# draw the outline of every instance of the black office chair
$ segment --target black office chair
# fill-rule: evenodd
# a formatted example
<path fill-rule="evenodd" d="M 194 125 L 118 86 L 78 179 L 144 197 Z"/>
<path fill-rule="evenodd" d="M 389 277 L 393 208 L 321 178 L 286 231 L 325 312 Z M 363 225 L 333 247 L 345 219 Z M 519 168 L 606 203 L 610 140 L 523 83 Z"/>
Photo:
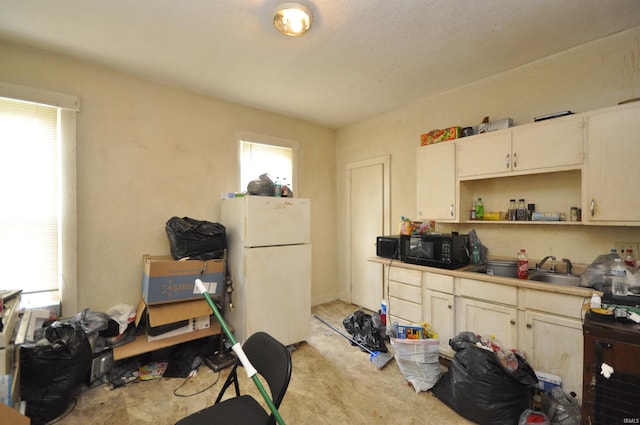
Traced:
<path fill-rule="evenodd" d="M 276 421 L 270 411 L 265 410 L 259 402 L 249 395 L 240 395 L 237 373 L 240 362 L 236 361 L 213 405 L 178 421 L 176 425 L 232 425 L 252 424 L 274 425 Z M 280 406 L 290 381 L 292 366 L 291 355 L 285 346 L 269 335 L 263 332 L 259 332 L 250 336 L 242 346 L 243 350 L 250 362 L 267 384 L 271 393 L 271 398 L 276 408 Z M 236 397 L 221 401 L 224 393 L 233 382 L 235 388 Z"/>

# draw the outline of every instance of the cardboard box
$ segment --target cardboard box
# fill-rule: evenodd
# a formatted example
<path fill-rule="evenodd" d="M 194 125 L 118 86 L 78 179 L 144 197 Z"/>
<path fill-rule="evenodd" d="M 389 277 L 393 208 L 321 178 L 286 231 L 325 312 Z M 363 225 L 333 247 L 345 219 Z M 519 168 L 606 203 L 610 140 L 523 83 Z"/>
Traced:
<path fill-rule="evenodd" d="M 205 261 L 197 260 L 176 261 L 170 256 L 156 256 L 144 255 L 143 259 L 144 265 L 142 288 L 143 297 L 147 305 L 151 305 L 197 299 L 201 299 L 202 295 L 195 288 L 195 279 L 201 279 L 211 296 L 220 296 L 224 289 L 224 259 L 214 259 Z"/>
<path fill-rule="evenodd" d="M 509 128 L 513 126 L 513 118 L 506 118 L 501 120 L 491 121 L 487 123 L 482 123 L 474 127 L 474 133 L 477 134 L 483 133 L 505 129 Z"/>
<path fill-rule="evenodd" d="M 421 135 L 421 146 L 423 146 L 446 141 L 453 140 L 460 137 L 461 133 L 461 127 L 449 127 L 449 128 L 433 130 L 427 133 Z"/>
<path fill-rule="evenodd" d="M 180 302 L 155 305 L 150 305 L 142 298 L 137 307 L 135 323 L 137 327 L 144 317 L 148 326 L 157 327 L 194 318 L 206 316 L 210 316 L 212 312 L 206 300 L 201 295 L 201 299 L 184 301 Z"/>
<path fill-rule="evenodd" d="M 154 336 L 147 334 L 147 341 L 154 342 L 152 341 L 157 341 L 200 330 L 207 329 L 210 327 L 210 315 L 205 315 L 207 316 L 203 316 L 189 319 L 186 325 L 162 334 Z"/>
<path fill-rule="evenodd" d="M 398 339 L 424 339 L 423 329 L 421 325 L 408 325 L 398 324 Z"/>
<path fill-rule="evenodd" d="M 202 299 L 155 305 L 147 305 L 143 298 L 140 301 L 137 308 L 135 323 L 137 327 L 144 320 L 147 326 L 146 335 L 147 341 L 151 342 L 169 338 L 198 330 L 208 329 L 210 326 L 210 316 L 212 312 L 206 300 Z M 151 335 L 148 331 L 148 327 L 158 328 L 173 324 L 179 322 L 184 322 L 186 324 L 172 328 L 168 331 L 163 333 Z"/>
<path fill-rule="evenodd" d="M 534 371 L 538 379 L 538 383 L 536 388 L 544 392 L 550 391 L 553 388 L 562 385 L 562 378 L 559 376 L 544 372 Z"/>
<path fill-rule="evenodd" d="M 0 418 L 2 418 L 2 424 L 11 425 L 30 425 L 30 418 L 23 415 L 9 406 L 3 403 L 0 403 Z"/>
<path fill-rule="evenodd" d="M 7 405 L 11 405 L 13 400 L 12 393 L 13 377 L 10 373 L 6 375 L 0 375 L 0 404 L 3 403 Z"/>
<path fill-rule="evenodd" d="M 160 326 L 195 317 L 211 314 L 211 310 L 205 299 L 193 300 L 155 305 L 147 305 L 142 297 L 137 307 L 135 323 L 139 327 L 143 317 L 152 326 Z M 113 348 L 113 360 L 117 361 L 138 355 L 183 343 L 188 341 L 220 334 L 221 326 L 217 320 L 212 319 L 208 328 L 182 334 L 155 341 L 148 341 L 146 335 L 138 335 L 134 341 Z"/>

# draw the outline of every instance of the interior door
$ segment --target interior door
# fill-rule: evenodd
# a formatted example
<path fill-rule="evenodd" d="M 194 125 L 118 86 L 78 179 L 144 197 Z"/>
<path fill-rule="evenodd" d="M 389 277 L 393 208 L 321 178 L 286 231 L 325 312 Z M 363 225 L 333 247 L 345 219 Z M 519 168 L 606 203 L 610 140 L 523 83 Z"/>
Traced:
<path fill-rule="evenodd" d="M 388 177 L 389 157 L 382 158 L 350 165 L 347 171 L 347 194 L 349 198 L 347 204 L 348 214 L 347 233 L 349 273 L 350 280 L 349 285 L 351 302 L 355 304 L 371 310 L 378 311 L 383 294 L 383 272 L 382 265 L 368 262 L 366 258 L 376 256 L 376 236 L 383 235 L 389 232 Z"/>

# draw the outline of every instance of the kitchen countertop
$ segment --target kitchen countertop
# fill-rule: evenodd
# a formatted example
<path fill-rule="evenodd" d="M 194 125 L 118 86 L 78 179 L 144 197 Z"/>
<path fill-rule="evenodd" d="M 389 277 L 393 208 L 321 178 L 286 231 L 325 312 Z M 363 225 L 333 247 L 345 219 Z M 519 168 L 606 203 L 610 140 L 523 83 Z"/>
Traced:
<path fill-rule="evenodd" d="M 469 265 L 454 270 L 410 264 L 394 259 L 379 257 L 369 257 L 368 261 L 385 265 L 391 265 L 408 269 L 435 273 L 457 277 L 489 282 L 518 287 L 571 295 L 586 297 L 590 297 L 595 292 L 602 295 L 601 291 L 597 291 L 593 288 L 567 286 L 557 284 L 518 279 L 468 271 L 468 270 L 477 265 Z"/>

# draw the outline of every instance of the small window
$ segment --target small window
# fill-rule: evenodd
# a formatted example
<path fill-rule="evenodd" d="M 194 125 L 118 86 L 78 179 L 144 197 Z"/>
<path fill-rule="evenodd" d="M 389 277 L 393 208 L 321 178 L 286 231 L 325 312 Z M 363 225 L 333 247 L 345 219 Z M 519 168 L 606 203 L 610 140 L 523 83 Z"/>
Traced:
<path fill-rule="evenodd" d="M 295 191 L 294 185 L 295 181 L 295 177 L 294 173 L 296 160 L 297 146 L 295 142 L 284 140 L 278 140 L 265 136 L 254 136 L 248 141 L 246 136 L 240 139 L 241 161 L 240 191 L 246 191 L 249 182 L 256 179 L 261 175 L 267 173 L 273 181 L 279 180 L 281 184 L 288 185 L 291 190 Z"/>

